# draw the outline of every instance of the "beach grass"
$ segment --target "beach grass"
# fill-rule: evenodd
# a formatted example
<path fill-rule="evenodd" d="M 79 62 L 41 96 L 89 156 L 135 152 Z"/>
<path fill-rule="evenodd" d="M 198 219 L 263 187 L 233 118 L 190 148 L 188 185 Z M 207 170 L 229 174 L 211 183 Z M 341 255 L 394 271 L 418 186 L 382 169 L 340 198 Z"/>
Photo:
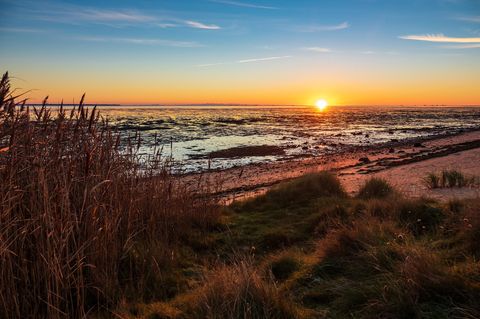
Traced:
<path fill-rule="evenodd" d="M 424 179 L 424 183 L 429 189 L 446 188 L 458 188 L 476 186 L 480 184 L 478 177 L 472 176 L 468 176 L 461 171 L 454 169 L 444 170 L 439 173 L 432 172 L 428 174 Z"/>
<path fill-rule="evenodd" d="M 363 199 L 380 198 L 384 198 L 393 194 L 393 189 L 385 180 L 378 178 L 372 178 L 367 180 L 365 184 L 361 187 L 358 193 L 358 197 Z"/>
<path fill-rule="evenodd" d="M 122 141 L 118 133 L 112 131 L 96 110 L 84 108 L 83 97 L 78 106 L 68 109 L 61 107 L 56 111 L 45 106 L 29 107 L 12 96 L 8 74 L 4 74 L 0 84 L 0 259 L 0 317 L 81 318 L 92 312 L 98 312 L 114 307 L 124 298 L 144 301 L 168 298 L 177 294 L 186 283 L 177 266 L 187 262 L 189 257 L 184 258 L 185 242 L 192 234 L 204 232 L 215 227 L 220 217 L 218 206 L 199 191 L 192 192 L 169 175 L 169 160 L 157 157 L 148 159 L 148 165 L 143 165 L 137 153 L 139 137 L 133 136 Z"/>

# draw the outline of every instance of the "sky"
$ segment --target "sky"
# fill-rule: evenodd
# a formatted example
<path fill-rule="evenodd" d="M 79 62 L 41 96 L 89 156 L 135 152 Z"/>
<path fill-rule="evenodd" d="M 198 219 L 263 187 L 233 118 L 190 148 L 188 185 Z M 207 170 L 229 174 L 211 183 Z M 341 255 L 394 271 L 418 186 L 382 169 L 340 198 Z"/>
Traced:
<path fill-rule="evenodd" d="M 52 103 L 77 101 L 85 91 L 88 103 L 149 104 L 194 104 L 211 103 L 309 105 L 322 98 L 336 105 L 480 105 L 480 0 L 232 0 L 86 0 L 82 1 L 0 0 L 0 72 L 9 71 L 15 87 L 22 91 L 29 90 L 30 102 L 40 102 L 46 95 Z"/>

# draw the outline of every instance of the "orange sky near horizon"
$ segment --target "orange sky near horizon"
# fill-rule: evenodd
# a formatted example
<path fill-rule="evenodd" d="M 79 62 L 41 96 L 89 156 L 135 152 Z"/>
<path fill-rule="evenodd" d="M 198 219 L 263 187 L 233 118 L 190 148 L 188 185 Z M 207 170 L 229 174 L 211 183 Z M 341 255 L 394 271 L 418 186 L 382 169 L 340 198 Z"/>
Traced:
<path fill-rule="evenodd" d="M 480 105 L 480 80 L 463 76 L 459 82 L 459 75 L 451 74 L 447 77 L 440 75 L 406 78 L 401 79 L 396 77 L 374 79 L 375 75 L 362 81 L 348 76 L 318 78 L 306 76 L 295 81 L 277 81 L 274 76 L 270 79 L 255 79 L 249 80 L 223 78 L 219 80 L 199 81 L 190 79 L 172 78 L 168 80 L 155 77 L 138 81 L 132 81 L 127 78 L 111 76 L 105 73 L 87 81 L 80 77 L 72 78 L 61 76 L 50 78 L 48 82 L 40 76 L 33 76 L 29 82 L 20 77 L 12 79 L 13 84 L 21 90 L 32 90 L 27 94 L 30 103 L 40 103 L 45 96 L 49 96 L 49 103 L 59 103 L 62 99 L 66 104 L 78 101 L 82 94 L 86 92 L 86 102 L 93 104 L 204 104 L 212 103 L 219 104 L 293 105 L 314 105 L 318 99 L 326 99 L 330 105 Z"/>
<path fill-rule="evenodd" d="M 327 99 L 330 105 L 480 105 L 480 61 L 475 54 L 454 56 L 432 53 L 387 55 L 383 54 L 356 55 L 331 52 L 326 56 L 299 56 L 281 60 L 239 65 L 222 65 L 207 67 L 199 67 L 181 59 L 167 65 L 160 61 L 144 59 L 128 63 L 122 58 L 94 61 L 86 57 L 73 64 L 68 60 L 50 58 L 42 65 L 18 65 L 10 69 L 14 86 L 23 90 L 31 90 L 28 95 L 31 103 L 39 103 L 48 95 L 50 103 L 59 103 L 62 99 L 67 103 L 77 101 L 85 91 L 87 103 L 97 104 L 209 104 L 314 105 L 319 98 Z"/>

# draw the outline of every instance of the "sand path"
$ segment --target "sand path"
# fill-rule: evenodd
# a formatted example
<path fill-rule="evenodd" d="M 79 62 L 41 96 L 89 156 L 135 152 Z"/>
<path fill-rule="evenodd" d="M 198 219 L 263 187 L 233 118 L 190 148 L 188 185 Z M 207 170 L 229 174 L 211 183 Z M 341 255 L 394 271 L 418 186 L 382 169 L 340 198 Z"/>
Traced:
<path fill-rule="evenodd" d="M 480 148 L 455 153 L 441 157 L 429 159 L 418 162 L 403 165 L 368 174 L 356 174 L 339 176 L 348 192 L 355 194 L 366 180 L 372 177 L 377 177 L 385 179 L 397 189 L 409 197 L 419 197 L 424 196 L 444 200 L 456 198 L 480 198 L 480 187 L 428 189 L 424 181 L 425 176 L 429 173 L 434 172 L 439 173 L 443 170 L 448 169 L 455 169 L 461 171 L 467 175 L 480 177 Z"/>

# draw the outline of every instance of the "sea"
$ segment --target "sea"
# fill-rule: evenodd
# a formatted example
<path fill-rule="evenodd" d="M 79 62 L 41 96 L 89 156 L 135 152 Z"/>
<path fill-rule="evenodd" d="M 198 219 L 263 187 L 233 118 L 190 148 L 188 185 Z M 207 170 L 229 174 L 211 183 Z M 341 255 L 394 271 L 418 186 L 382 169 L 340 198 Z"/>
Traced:
<path fill-rule="evenodd" d="M 163 155 L 170 158 L 185 171 L 200 171 L 210 169 L 220 169 L 251 164 L 295 159 L 307 157 L 320 157 L 358 147 L 373 147 L 388 143 L 399 143 L 437 136 L 454 134 L 471 130 L 480 129 L 480 107 L 406 107 L 354 106 L 330 107 L 322 112 L 313 107 L 285 106 L 102 106 L 98 108 L 102 117 L 108 118 L 110 124 L 123 135 L 130 136 L 136 132 L 140 134 L 142 141 L 139 153 L 147 156 L 160 149 Z M 212 152 L 234 148 L 241 148 L 248 146 L 277 146 L 284 151 L 280 154 L 272 154 L 261 156 L 246 153 L 240 156 L 225 158 L 211 158 Z"/>

